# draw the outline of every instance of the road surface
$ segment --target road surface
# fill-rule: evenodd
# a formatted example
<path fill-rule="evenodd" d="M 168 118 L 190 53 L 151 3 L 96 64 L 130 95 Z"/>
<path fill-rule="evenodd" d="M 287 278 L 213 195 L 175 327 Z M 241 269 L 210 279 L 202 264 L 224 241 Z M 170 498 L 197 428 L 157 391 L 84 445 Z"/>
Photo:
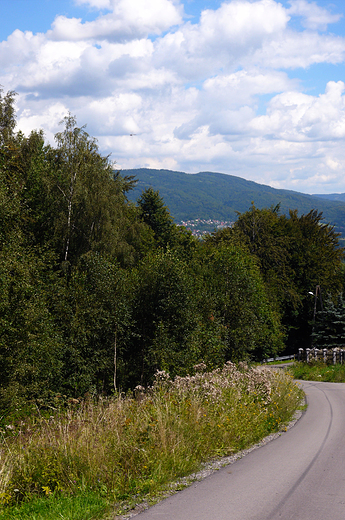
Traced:
<path fill-rule="evenodd" d="M 307 396 L 308 408 L 296 425 L 278 438 L 201 481 L 166 499 L 135 517 L 139 520 L 345 520 L 345 384 L 310 382 L 300 382 Z"/>

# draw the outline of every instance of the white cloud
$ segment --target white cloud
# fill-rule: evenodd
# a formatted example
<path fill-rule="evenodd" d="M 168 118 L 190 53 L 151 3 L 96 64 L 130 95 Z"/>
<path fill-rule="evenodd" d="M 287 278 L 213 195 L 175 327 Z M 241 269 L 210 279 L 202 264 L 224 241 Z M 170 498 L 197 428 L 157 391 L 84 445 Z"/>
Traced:
<path fill-rule="evenodd" d="M 46 138 L 52 143 L 54 140 L 54 136 L 58 129 L 59 122 L 66 116 L 69 110 L 68 106 L 67 106 L 61 102 L 57 102 L 47 105 L 41 103 L 40 110 L 37 110 L 36 102 L 30 106 L 30 103 L 21 103 L 19 100 L 19 108 L 22 108 L 18 120 L 18 128 L 27 135 L 34 129 L 44 128 Z"/>
<path fill-rule="evenodd" d="M 0 85 L 18 91 L 18 127 L 26 132 L 41 126 L 51 141 L 58 128 L 58 123 L 69 110 L 76 115 L 80 124 L 88 123 L 88 132 L 98 138 L 102 151 L 109 153 L 124 167 L 144 166 L 173 168 L 187 171 L 210 170 L 227 172 L 279 187 L 307 188 L 308 178 L 315 186 L 344 182 L 345 147 L 345 110 L 343 72 L 345 53 L 345 38 L 321 31 L 340 18 L 316 3 L 292 0 L 287 8 L 275 0 L 227 0 L 219 8 L 204 10 L 195 24 L 183 18 L 183 4 L 171 0 L 73 0 L 78 6 L 96 10 L 96 19 L 90 22 L 59 15 L 46 33 L 35 34 L 16 30 L 0 45 Z M 303 87 L 303 81 L 299 79 L 299 68 L 307 72 L 319 64 L 339 64 L 324 92 L 313 95 Z M 296 20 L 301 19 L 305 29 L 296 29 Z"/>
<path fill-rule="evenodd" d="M 294 15 L 301 16 L 303 19 L 302 23 L 307 29 L 316 30 L 326 30 L 328 25 L 337 22 L 341 19 L 342 15 L 340 14 L 333 15 L 323 8 L 318 6 L 316 2 L 312 2 L 310 3 L 305 0 L 290 0 L 291 7 L 288 11 L 289 15 Z"/>
<path fill-rule="evenodd" d="M 264 68 L 291 69 L 302 68 L 304 69 L 314 64 L 327 63 L 336 64 L 344 62 L 345 52 L 345 38 L 331 35 L 321 35 L 311 32 L 296 33 L 288 29 L 281 37 L 274 40 L 266 41 L 262 47 L 255 50 L 252 55 L 247 55 L 242 63 L 246 66 L 260 66 Z"/>
<path fill-rule="evenodd" d="M 264 43 L 278 37 L 285 29 L 289 20 L 289 16 L 283 6 L 273 0 L 261 0 L 253 2 L 235 0 L 228 3 L 224 2 L 218 10 L 206 10 L 202 12 L 199 24 L 185 23 L 178 31 L 168 34 L 158 42 L 155 57 L 155 63 L 160 64 L 165 63 L 176 68 L 185 78 L 198 78 L 213 73 L 218 70 L 236 69 L 245 57 L 252 54 L 256 49 L 261 48 Z"/>
<path fill-rule="evenodd" d="M 30 62 L 35 61 L 36 57 L 39 52 L 41 46 L 45 44 L 46 39 L 43 34 L 33 35 L 33 33 L 28 31 L 24 32 L 16 29 L 8 38 L 7 40 L 0 42 L 0 70 L 5 71 L 12 68 L 17 68 Z"/>
<path fill-rule="evenodd" d="M 318 63 L 342 63 L 345 55 L 345 38 L 327 34 L 321 35 L 314 31 L 297 32 L 289 27 L 289 11 L 280 4 L 272 0 L 261 0 L 256 2 L 238 1 L 223 3 L 219 9 L 203 11 L 199 24 L 184 23 L 176 32 L 170 32 L 157 41 L 154 57 L 154 63 L 157 67 L 164 65 L 175 69 L 187 81 L 199 80 L 223 71 L 233 72 L 240 67 L 248 70 L 254 67 L 260 67 L 265 70 L 272 68 L 305 68 Z"/>
<path fill-rule="evenodd" d="M 328 141 L 345 137 L 345 98 L 343 94 L 345 87 L 344 82 L 328 82 L 325 94 L 316 97 L 296 92 L 285 92 L 274 97 L 270 102 L 267 111 L 267 115 L 256 117 L 251 122 L 251 127 L 261 135 L 274 139 L 281 139 L 285 142 Z"/>
<path fill-rule="evenodd" d="M 205 40 L 211 43 L 219 45 L 219 42 L 229 42 L 234 43 L 239 46 L 255 43 L 267 35 L 273 35 L 285 29 L 289 20 L 287 12 L 282 5 L 272 0 L 261 0 L 254 2 L 239 0 L 234 0 L 231 2 L 224 2 L 219 9 L 215 11 L 209 9 L 202 12 L 200 23 L 200 30 Z"/>
<path fill-rule="evenodd" d="M 241 104 L 250 102 L 253 96 L 261 94 L 267 94 L 279 92 L 296 85 L 295 81 L 289 79 L 286 73 L 278 71 L 259 72 L 242 70 L 235 73 L 226 75 L 219 75 L 215 77 L 207 79 L 204 83 L 203 88 L 204 92 L 212 97 L 216 95 L 224 107 L 224 102 L 228 106 Z"/>
<path fill-rule="evenodd" d="M 145 37 L 151 34 L 155 35 L 159 34 L 182 21 L 180 10 L 169 0 L 117 0 L 107 4 L 112 8 L 111 13 L 99 16 L 96 20 L 83 23 L 81 19 L 58 16 L 53 23 L 53 29 L 48 33 L 50 38 L 54 40 L 75 41 L 93 39 L 101 40 L 106 39 L 114 41 L 119 41 L 130 40 Z M 105 2 L 87 2 L 93 4 L 105 4 Z"/>

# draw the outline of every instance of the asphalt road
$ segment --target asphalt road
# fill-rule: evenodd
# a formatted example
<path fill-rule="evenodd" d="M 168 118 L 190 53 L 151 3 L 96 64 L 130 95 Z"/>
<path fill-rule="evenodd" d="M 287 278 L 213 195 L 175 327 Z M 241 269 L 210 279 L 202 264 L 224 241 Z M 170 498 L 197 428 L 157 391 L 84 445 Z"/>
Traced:
<path fill-rule="evenodd" d="M 225 467 L 204 480 L 170 497 L 135 517 L 139 520 L 345 520 L 345 384 L 310 382 L 300 382 L 307 395 L 308 408 L 296 425 L 278 438 L 244 457 L 233 464 Z"/>

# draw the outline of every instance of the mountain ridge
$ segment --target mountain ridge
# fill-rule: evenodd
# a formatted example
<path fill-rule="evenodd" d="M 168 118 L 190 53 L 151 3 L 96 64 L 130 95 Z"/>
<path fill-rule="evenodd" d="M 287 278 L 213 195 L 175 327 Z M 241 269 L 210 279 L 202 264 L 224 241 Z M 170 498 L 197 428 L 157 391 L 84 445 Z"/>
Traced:
<path fill-rule="evenodd" d="M 163 169 L 138 168 L 121 170 L 122 175 L 134 175 L 138 181 L 136 186 L 128 195 L 129 200 L 136 201 L 143 190 L 149 187 L 159 191 L 176 223 L 197 218 L 224 220 L 236 220 L 238 212 L 243 213 L 249 209 L 252 202 L 259 208 L 275 206 L 279 203 L 281 214 L 288 214 L 289 210 L 297 209 L 299 214 L 305 214 L 314 208 L 323 213 L 324 222 L 334 225 L 335 229 L 345 236 L 345 193 L 344 200 L 334 198 L 343 194 L 332 194 L 328 196 L 324 194 L 314 195 L 304 194 L 296 191 L 278 189 L 239 177 L 222 173 L 205 171 L 193 174 Z"/>

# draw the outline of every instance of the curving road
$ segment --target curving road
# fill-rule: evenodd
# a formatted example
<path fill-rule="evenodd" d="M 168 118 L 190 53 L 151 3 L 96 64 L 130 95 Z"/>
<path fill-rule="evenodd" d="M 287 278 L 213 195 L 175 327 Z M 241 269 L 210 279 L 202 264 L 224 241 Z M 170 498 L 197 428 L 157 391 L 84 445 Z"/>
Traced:
<path fill-rule="evenodd" d="M 296 425 L 278 438 L 229 466 L 223 468 L 209 477 L 178 493 L 136 516 L 139 520 L 345 520 L 345 384 L 310 382 L 300 382 L 307 396 L 308 408 Z"/>

